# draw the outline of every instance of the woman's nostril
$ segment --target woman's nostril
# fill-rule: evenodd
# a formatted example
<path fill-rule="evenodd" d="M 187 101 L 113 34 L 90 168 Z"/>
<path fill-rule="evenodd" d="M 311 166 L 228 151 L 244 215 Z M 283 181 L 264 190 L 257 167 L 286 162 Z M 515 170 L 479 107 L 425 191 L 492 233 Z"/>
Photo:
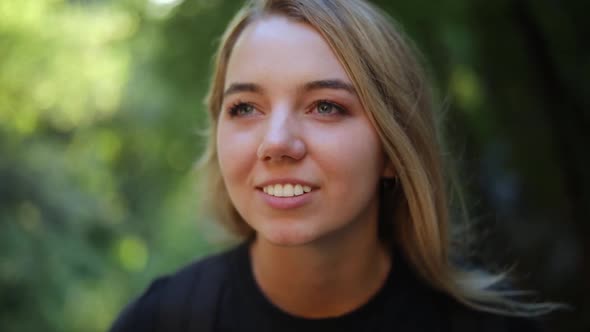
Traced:
<path fill-rule="evenodd" d="M 304 157 L 306 153 L 305 145 L 300 137 L 289 135 L 290 136 L 279 137 L 282 139 L 277 139 L 277 137 L 267 137 L 262 141 L 257 150 L 257 156 L 260 160 L 269 161 L 279 161 L 287 159 L 298 160 Z"/>

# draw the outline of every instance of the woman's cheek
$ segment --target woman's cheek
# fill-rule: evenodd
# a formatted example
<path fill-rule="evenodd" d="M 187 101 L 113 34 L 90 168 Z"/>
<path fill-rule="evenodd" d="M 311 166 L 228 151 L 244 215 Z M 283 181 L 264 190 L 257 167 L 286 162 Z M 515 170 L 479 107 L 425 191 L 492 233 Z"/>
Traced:
<path fill-rule="evenodd" d="M 221 169 L 224 177 L 245 175 L 240 173 L 245 172 L 247 167 L 256 159 L 256 145 L 254 133 L 249 132 L 232 130 L 229 128 L 220 128 L 218 140 L 218 151 Z"/>

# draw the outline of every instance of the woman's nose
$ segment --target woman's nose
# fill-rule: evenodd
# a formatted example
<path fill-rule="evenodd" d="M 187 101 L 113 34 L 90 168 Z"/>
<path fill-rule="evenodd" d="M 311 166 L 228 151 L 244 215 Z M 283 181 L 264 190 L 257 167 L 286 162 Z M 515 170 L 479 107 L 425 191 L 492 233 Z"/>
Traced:
<path fill-rule="evenodd" d="M 306 153 L 306 147 L 301 137 L 301 130 L 297 119 L 287 110 L 278 110 L 272 113 L 265 127 L 265 131 L 257 151 L 257 155 L 260 160 L 267 161 L 290 161 L 302 159 Z"/>

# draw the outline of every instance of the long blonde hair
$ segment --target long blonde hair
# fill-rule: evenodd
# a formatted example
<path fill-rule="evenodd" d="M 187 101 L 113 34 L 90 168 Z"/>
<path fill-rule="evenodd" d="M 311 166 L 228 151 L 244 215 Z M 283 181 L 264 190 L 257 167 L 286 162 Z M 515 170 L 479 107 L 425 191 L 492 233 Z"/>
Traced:
<path fill-rule="evenodd" d="M 210 118 L 209 141 L 201 162 L 204 172 L 206 203 L 213 215 L 239 236 L 250 237 L 254 232 L 240 216 L 230 200 L 220 173 L 215 142 L 217 118 L 221 109 L 227 66 L 234 44 L 246 26 L 255 20 L 270 15 L 280 15 L 313 26 L 328 43 L 351 79 L 361 102 L 379 135 L 385 152 L 397 174 L 399 184 L 398 193 L 393 201 L 381 201 L 381 210 L 387 212 L 390 234 L 379 234 L 382 239 L 396 244 L 421 278 L 436 289 L 450 295 L 458 301 L 477 309 L 511 315 L 537 315 L 552 310 L 556 305 L 544 303 L 523 303 L 511 297 L 514 293 L 503 293 L 493 290 L 493 286 L 504 279 L 504 274 L 472 273 L 454 265 L 450 259 L 458 254 L 457 249 L 451 245 L 448 191 L 443 172 L 443 163 L 429 84 L 426 80 L 415 49 L 388 15 L 362 0 L 255 0 L 249 2 L 233 19 L 222 38 L 216 58 L 210 90 L 206 100 Z"/>

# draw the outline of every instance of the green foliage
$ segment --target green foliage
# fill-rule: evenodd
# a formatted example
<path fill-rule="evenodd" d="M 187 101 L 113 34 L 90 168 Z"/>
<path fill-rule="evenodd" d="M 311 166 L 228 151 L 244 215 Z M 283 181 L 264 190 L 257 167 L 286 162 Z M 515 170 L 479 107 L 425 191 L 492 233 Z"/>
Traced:
<path fill-rule="evenodd" d="M 0 331 L 104 331 L 122 306 L 155 275 L 170 271 L 211 248 L 196 224 L 197 204 L 193 164 L 203 146 L 196 130 L 204 126 L 201 103 L 206 83 L 207 67 L 214 45 L 210 42 L 222 27 L 216 5 L 194 4 L 187 19 L 196 20 L 199 15 L 208 16 L 205 22 L 218 22 L 207 27 L 209 33 L 198 33 L 195 44 L 174 43 L 176 32 L 170 19 L 179 9 L 156 2 L 139 2 L 29 0 L 0 2 Z M 176 66 L 176 59 L 184 56 L 183 62 Z M 189 74 L 174 83 L 175 77 Z"/>
<path fill-rule="evenodd" d="M 198 222 L 197 177 L 192 167 L 204 144 L 198 132 L 206 126 L 202 102 L 209 80 L 210 66 L 217 39 L 241 1 L 177 0 L 0 0 L 0 331 L 105 331 L 125 303 L 140 292 L 154 276 L 171 271 L 214 248 L 220 231 Z M 469 187 L 480 203 L 476 212 L 497 213 L 502 232 L 495 247 L 503 257 L 507 242 L 511 243 L 529 271 L 541 272 L 533 285 L 550 293 L 570 292 L 570 301 L 583 313 L 588 307 L 572 285 L 581 284 L 590 273 L 582 257 L 590 251 L 582 236 L 590 232 L 587 225 L 590 179 L 586 171 L 590 163 L 581 146 L 587 136 L 588 116 L 581 110 L 590 105 L 587 78 L 589 51 L 581 47 L 585 19 L 580 1 L 567 5 L 556 2 L 522 2 L 422 1 L 374 1 L 398 19 L 425 54 L 441 100 L 450 100 L 446 112 L 453 147 L 465 150 L 463 167 L 474 175 Z M 584 325 L 583 319 L 571 321 L 566 331 Z"/>

